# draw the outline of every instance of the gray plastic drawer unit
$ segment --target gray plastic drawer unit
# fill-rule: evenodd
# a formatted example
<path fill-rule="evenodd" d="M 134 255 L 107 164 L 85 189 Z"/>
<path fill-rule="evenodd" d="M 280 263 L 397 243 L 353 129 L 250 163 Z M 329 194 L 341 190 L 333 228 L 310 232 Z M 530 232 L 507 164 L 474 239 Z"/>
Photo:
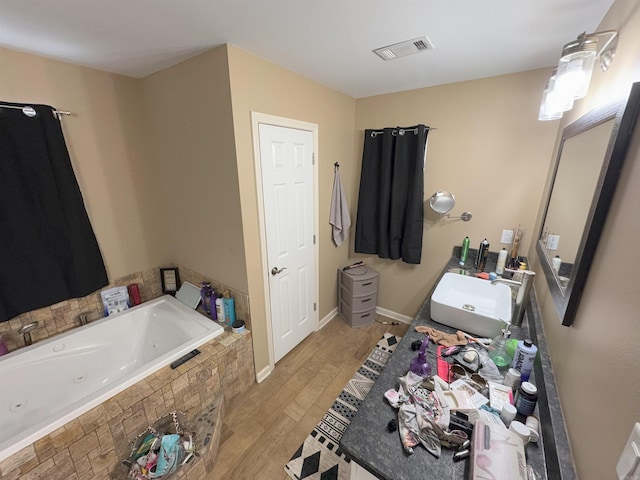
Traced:
<path fill-rule="evenodd" d="M 351 327 L 358 327 L 370 324 L 374 322 L 376 318 L 377 290 L 378 286 L 378 274 L 374 270 L 367 266 L 361 266 L 344 271 L 340 268 L 339 273 L 339 289 L 338 294 L 339 308 L 339 312 Z"/>

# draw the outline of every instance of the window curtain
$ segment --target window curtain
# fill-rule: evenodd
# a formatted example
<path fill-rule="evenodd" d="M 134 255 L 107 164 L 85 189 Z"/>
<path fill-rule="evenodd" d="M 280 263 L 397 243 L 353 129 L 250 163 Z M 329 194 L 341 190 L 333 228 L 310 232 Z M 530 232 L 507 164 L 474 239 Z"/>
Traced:
<path fill-rule="evenodd" d="M 19 109 L 6 108 L 10 103 L 0 103 L 0 321 L 6 321 L 22 313 L 54 304 L 67 299 L 85 296 L 108 284 L 106 269 L 84 205 L 83 198 L 74 174 L 61 127 L 52 107 L 41 105 L 31 105 L 35 111 L 35 116 L 28 116 Z"/>
<path fill-rule="evenodd" d="M 424 165 L 428 128 L 424 124 L 413 127 L 397 128 L 386 128 L 382 130 L 365 130 L 363 154 L 355 237 L 355 252 L 370 254 L 377 254 L 380 258 L 399 259 L 411 264 L 419 264 L 421 260 L 423 227 Z"/>

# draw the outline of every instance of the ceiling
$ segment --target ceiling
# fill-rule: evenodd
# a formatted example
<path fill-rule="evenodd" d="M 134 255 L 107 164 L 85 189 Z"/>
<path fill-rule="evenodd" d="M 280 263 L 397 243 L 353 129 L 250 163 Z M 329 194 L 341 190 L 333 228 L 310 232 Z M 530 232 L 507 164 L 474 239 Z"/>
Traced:
<path fill-rule="evenodd" d="M 212 0 L 1 0 L 0 5 L 0 46 L 138 78 L 143 77 L 222 44 L 229 43 L 322 84 L 356 98 L 498 75 L 550 66 L 557 63 L 562 46 L 584 31 L 594 32 L 614 0 Z M 372 49 L 426 35 L 436 49 L 386 62 L 373 53 Z"/>

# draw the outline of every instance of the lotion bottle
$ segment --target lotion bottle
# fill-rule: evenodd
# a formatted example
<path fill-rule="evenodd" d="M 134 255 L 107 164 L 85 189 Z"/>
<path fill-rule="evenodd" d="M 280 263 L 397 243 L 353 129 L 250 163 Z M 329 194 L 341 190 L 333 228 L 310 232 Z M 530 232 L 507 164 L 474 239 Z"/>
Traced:
<path fill-rule="evenodd" d="M 222 295 L 219 295 L 217 299 L 215 301 L 215 306 L 217 317 L 218 322 L 224 323 L 225 321 L 225 311 L 224 306 L 223 299 Z"/>
<path fill-rule="evenodd" d="M 495 271 L 497 275 L 502 275 L 504 272 L 505 267 L 508 253 L 506 249 L 502 248 L 499 253 L 498 257 Z"/>

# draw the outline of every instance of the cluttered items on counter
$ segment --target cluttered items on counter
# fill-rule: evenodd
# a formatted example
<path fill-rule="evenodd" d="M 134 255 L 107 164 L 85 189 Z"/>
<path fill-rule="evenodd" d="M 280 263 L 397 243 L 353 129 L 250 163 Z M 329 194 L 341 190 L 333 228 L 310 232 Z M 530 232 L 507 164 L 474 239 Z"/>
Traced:
<path fill-rule="evenodd" d="M 397 411 L 397 428 L 404 451 L 411 455 L 420 445 L 437 458 L 441 458 L 442 448 L 453 449 L 453 462 L 470 457 L 470 479 L 492 478 L 527 479 L 527 471 L 525 447 L 539 438 L 537 418 L 533 414 L 536 407 L 536 388 L 533 383 L 521 380 L 521 373 L 506 362 L 499 366 L 492 360 L 494 349 L 477 341 L 473 343 L 465 333 L 444 334 L 433 328 L 420 329 L 415 330 L 426 334 L 420 343 L 418 353 L 407 367 L 407 373 L 398 379 L 398 387 L 385 392 L 384 397 Z M 436 369 L 432 369 L 426 353 L 435 357 Z M 430 340 L 439 345 L 434 349 L 429 349 Z M 530 349 L 531 343 L 528 339 L 526 347 Z M 503 333 L 501 340 L 509 339 Z"/>

